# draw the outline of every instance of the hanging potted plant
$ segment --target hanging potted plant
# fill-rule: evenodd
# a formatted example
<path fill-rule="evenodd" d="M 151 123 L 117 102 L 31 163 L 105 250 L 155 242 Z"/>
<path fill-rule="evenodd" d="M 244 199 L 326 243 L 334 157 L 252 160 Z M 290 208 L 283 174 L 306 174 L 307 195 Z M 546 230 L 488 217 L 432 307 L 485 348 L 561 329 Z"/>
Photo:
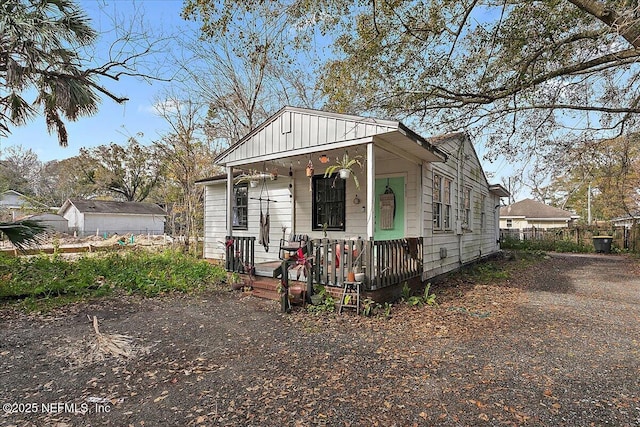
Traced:
<path fill-rule="evenodd" d="M 307 165 L 306 168 L 306 176 L 309 177 L 313 177 L 314 173 L 314 168 L 313 164 L 311 160 L 309 160 Z"/>
<path fill-rule="evenodd" d="M 346 151 L 342 158 L 336 158 L 336 163 L 330 166 L 326 169 L 324 177 L 329 177 L 337 172 L 339 177 L 343 179 L 347 179 L 351 176 L 353 176 L 354 181 L 356 188 L 359 188 L 359 182 L 354 172 L 353 168 L 357 165 L 362 168 L 362 164 L 360 161 L 361 156 L 350 157 Z"/>
<path fill-rule="evenodd" d="M 261 177 L 261 174 L 257 171 L 254 170 L 247 173 L 243 173 L 236 178 L 235 181 L 236 184 L 247 183 L 253 188 L 257 187 L 258 184 Z"/>

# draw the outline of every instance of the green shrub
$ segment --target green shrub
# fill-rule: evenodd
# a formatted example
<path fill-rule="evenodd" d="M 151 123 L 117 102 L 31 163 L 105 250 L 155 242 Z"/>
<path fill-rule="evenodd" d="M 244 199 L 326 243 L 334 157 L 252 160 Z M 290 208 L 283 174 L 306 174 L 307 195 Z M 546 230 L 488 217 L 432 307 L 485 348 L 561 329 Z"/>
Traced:
<path fill-rule="evenodd" d="M 317 304 L 309 304 L 307 307 L 307 311 L 314 313 L 325 312 L 335 312 L 336 300 L 327 292 L 325 287 L 321 285 L 314 285 L 314 295 L 318 295 L 319 303 Z"/>
<path fill-rule="evenodd" d="M 410 293 L 407 283 L 405 281 L 402 291 L 402 298 L 408 305 L 413 306 L 417 306 L 421 307 L 425 304 L 431 306 L 437 306 L 435 294 L 430 294 L 431 283 L 427 283 L 425 287 L 422 295 L 418 296 L 406 296 L 411 294 Z"/>

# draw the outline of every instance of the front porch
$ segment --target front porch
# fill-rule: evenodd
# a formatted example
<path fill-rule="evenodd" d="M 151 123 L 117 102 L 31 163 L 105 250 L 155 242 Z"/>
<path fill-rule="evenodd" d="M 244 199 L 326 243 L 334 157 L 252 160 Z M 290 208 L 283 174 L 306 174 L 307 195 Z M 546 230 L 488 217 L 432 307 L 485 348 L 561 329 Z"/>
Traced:
<path fill-rule="evenodd" d="M 303 288 L 307 298 L 311 296 L 315 285 L 321 285 L 330 288 L 342 288 L 346 282 L 360 282 L 363 294 L 374 294 L 387 288 L 414 280 L 421 280 L 423 269 L 423 239 L 418 237 L 378 241 L 359 239 L 311 239 L 307 242 L 303 258 L 292 253 L 291 258 L 281 261 L 255 262 L 255 237 L 228 237 L 225 264 L 227 270 L 242 273 L 248 273 L 252 270 L 256 277 L 273 278 L 282 278 L 283 261 L 287 261 L 288 270 L 287 279 L 296 290 Z M 266 289 L 261 293 L 273 298 L 277 282 L 262 282 L 258 287 Z"/>

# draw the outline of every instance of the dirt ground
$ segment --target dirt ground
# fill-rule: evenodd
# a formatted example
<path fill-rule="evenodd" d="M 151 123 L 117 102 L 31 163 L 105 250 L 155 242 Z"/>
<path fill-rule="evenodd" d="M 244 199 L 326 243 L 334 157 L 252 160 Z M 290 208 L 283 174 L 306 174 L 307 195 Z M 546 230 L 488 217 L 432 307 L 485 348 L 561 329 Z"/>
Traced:
<path fill-rule="evenodd" d="M 314 315 L 299 310 L 289 315 L 280 314 L 278 304 L 231 292 L 146 299 L 127 297 L 71 306 L 48 315 L 28 315 L 0 309 L 0 401 L 3 405 L 0 424 L 11 426 L 179 426 L 192 425 L 275 426 L 423 426 L 427 425 L 640 426 L 640 268 L 637 260 L 621 256 L 555 254 L 499 283 L 479 284 L 460 276 L 434 288 L 440 306 L 416 308 L 395 304 L 390 319 L 359 317 L 351 313 Z M 106 356 L 96 349 L 96 334 L 88 316 L 97 318 L 103 337 L 130 336 L 129 357 Z"/>

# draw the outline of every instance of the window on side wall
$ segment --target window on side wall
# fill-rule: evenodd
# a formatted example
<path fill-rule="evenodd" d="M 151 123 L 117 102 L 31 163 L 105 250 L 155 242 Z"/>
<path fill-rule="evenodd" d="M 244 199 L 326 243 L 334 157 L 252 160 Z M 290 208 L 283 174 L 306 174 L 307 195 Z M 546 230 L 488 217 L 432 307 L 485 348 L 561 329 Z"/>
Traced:
<path fill-rule="evenodd" d="M 432 198 L 433 220 L 433 230 L 442 230 L 442 189 L 441 191 L 442 183 L 442 177 L 438 174 L 434 172 L 433 179 L 433 191 Z"/>
<path fill-rule="evenodd" d="M 443 180 L 443 225 L 445 230 L 452 230 L 452 217 L 451 219 L 452 206 L 451 202 L 452 198 L 452 180 L 445 177 Z"/>
<path fill-rule="evenodd" d="M 248 229 L 248 186 L 245 182 L 244 184 L 239 184 L 234 186 L 233 211 L 233 229 L 245 230 Z"/>
<path fill-rule="evenodd" d="M 472 219 L 471 212 L 471 188 L 465 188 L 463 195 L 463 203 L 464 209 L 463 216 L 463 220 L 467 228 L 471 230 L 471 217 Z"/>
<path fill-rule="evenodd" d="M 312 230 L 317 231 L 328 230 L 341 231 L 345 231 L 346 207 L 346 195 L 345 180 L 333 176 L 326 178 L 321 175 L 313 176 L 312 187 Z"/>
<path fill-rule="evenodd" d="M 507 219 L 506 222 L 506 226 L 507 228 L 511 228 L 512 226 L 512 219 Z"/>

